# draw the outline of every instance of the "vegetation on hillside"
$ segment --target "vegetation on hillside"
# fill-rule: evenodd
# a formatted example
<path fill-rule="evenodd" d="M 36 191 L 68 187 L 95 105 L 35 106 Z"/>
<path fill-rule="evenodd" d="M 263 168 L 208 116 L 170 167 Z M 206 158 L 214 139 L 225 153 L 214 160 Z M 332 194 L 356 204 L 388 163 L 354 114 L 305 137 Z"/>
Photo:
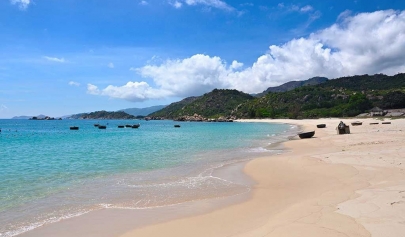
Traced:
<path fill-rule="evenodd" d="M 184 100 L 176 103 L 174 103 L 161 110 L 151 114 L 150 116 L 155 117 L 161 116 L 167 118 L 177 118 L 177 117 L 197 114 L 203 116 L 207 118 L 216 118 L 229 115 L 239 105 L 245 102 L 253 99 L 254 97 L 248 94 L 235 90 L 218 89 L 214 89 L 212 92 L 204 94 L 203 96 L 190 98 L 185 102 Z"/>
<path fill-rule="evenodd" d="M 330 80 L 321 79 L 322 83 L 315 85 L 302 86 L 285 92 L 270 92 L 259 98 L 255 98 L 247 94 L 234 90 L 215 90 L 202 96 L 184 100 L 170 105 L 164 109 L 150 115 L 168 118 L 173 118 L 181 116 L 190 116 L 197 114 L 210 118 L 217 118 L 221 116 L 233 116 L 239 118 L 306 118 L 329 117 L 339 117 L 354 116 L 367 111 L 376 106 L 386 109 L 405 108 L 405 74 L 398 74 L 394 76 L 388 76 L 381 74 L 374 75 L 365 75 L 341 78 Z"/>
<path fill-rule="evenodd" d="M 110 112 L 106 111 L 102 110 L 104 111 L 99 111 L 88 113 L 83 113 L 75 115 L 73 115 L 69 118 L 76 119 L 135 119 L 136 117 L 134 116 L 121 111 L 115 112 Z"/>

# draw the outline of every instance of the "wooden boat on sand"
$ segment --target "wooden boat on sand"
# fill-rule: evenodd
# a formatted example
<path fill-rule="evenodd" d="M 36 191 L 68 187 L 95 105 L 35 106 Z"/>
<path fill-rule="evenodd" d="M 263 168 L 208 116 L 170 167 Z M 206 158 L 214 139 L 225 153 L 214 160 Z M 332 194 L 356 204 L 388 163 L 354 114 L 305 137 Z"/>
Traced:
<path fill-rule="evenodd" d="M 326 124 L 319 124 L 318 123 L 317 128 L 325 128 L 326 126 Z"/>
<path fill-rule="evenodd" d="M 310 138 L 314 136 L 315 132 L 316 131 L 312 131 L 310 132 L 306 132 L 298 133 L 298 135 L 301 139 Z"/>

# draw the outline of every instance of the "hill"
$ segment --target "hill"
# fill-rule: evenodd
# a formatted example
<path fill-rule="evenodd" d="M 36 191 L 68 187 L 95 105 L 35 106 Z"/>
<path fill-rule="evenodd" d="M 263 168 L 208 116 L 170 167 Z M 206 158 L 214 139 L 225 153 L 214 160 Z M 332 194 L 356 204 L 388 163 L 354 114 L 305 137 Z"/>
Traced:
<path fill-rule="evenodd" d="M 182 116 L 191 116 L 197 114 L 209 118 L 216 118 L 229 115 L 236 107 L 245 102 L 253 99 L 254 97 L 248 94 L 235 90 L 218 89 L 214 89 L 213 91 L 205 94 L 199 97 L 190 97 L 183 100 L 179 102 L 173 103 L 162 110 L 155 112 L 149 116 L 155 117 L 176 118 Z"/>
<path fill-rule="evenodd" d="M 179 102 L 173 103 L 165 108 L 149 115 L 171 119 L 183 116 L 192 116 L 196 114 L 209 118 L 227 117 L 248 118 L 301 118 L 334 117 L 355 116 L 368 110 L 374 107 L 379 107 L 385 109 L 405 108 L 405 74 L 398 74 L 394 76 L 388 76 L 381 74 L 375 75 L 361 75 L 349 77 L 345 77 L 329 80 L 325 78 L 312 78 L 302 83 L 295 82 L 287 83 L 275 89 L 268 88 L 269 92 L 261 97 L 253 97 L 245 93 L 234 90 L 216 90 L 199 97 L 189 97 Z M 270 92 L 273 90 L 287 90 L 282 92 Z M 294 85 L 299 87 L 291 89 Z"/>
<path fill-rule="evenodd" d="M 35 117 L 42 119 L 46 118 L 44 117 L 49 117 L 45 115 L 40 114 L 42 115 L 34 116 L 17 116 L 10 118 L 13 119 L 20 119 L 24 120 L 25 119 L 27 120 L 32 118 Z"/>
<path fill-rule="evenodd" d="M 131 115 L 138 116 L 146 116 L 152 113 L 162 109 L 166 107 L 166 105 L 156 105 L 158 106 L 154 106 L 143 108 L 130 108 L 119 110 Z"/>
<path fill-rule="evenodd" d="M 270 87 L 261 93 L 255 95 L 256 97 L 260 97 L 265 95 L 269 93 L 270 92 L 284 92 L 292 90 L 299 87 L 306 86 L 316 85 L 321 84 L 328 81 L 329 79 L 325 77 L 314 77 L 307 80 L 301 81 L 291 81 L 286 83 L 279 86 L 274 87 Z"/>
<path fill-rule="evenodd" d="M 245 103 L 231 114 L 241 118 L 258 118 L 263 117 L 278 118 L 282 117 L 293 118 L 339 117 L 350 116 L 355 116 L 368 110 L 376 106 L 386 109 L 401 107 L 400 104 L 405 108 L 405 74 L 398 74 L 394 76 L 388 76 L 381 74 L 375 75 L 365 75 L 349 77 L 344 77 L 327 81 L 319 85 L 300 87 L 290 91 L 284 92 L 271 92 L 262 97 Z"/>
<path fill-rule="evenodd" d="M 154 117 L 158 117 L 173 118 L 176 116 L 178 116 L 180 110 L 181 110 L 187 105 L 193 102 L 200 97 L 188 97 L 178 102 L 171 103 L 171 104 L 162 109 L 152 113 L 147 116 Z"/>
<path fill-rule="evenodd" d="M 85 113 L 84 113 L 73 115 L 69 118 L 74 119 L 135 119 L 136 117 L 132 115 L 126 113 L 122 111 L 115 112 L 99 111 L 95 111 L 97 112 Z"/>

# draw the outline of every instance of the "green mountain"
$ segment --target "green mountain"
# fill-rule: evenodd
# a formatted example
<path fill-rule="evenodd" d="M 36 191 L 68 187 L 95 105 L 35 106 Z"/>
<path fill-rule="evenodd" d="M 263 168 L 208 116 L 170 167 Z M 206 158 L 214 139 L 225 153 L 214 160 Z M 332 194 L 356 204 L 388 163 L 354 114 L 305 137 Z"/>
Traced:
<path fill-rule="evenodd" d="M 209 118 L 217 118 L 221 116 L 226 116 L 232 113 L 233 110 L 241 104 L 245 102 L 253 99 L 254 97 L 248 94 L 235 90 L 230 90 L 214 89 L 213 91 L 205 94 L 199 97 L 190 97 L 183 100 L 179 102 L 173 103 L 165 108 L 161 110 L 151 114 L 148 116 L 155 117 L 176 118 L 182 116 L 191 116 L 197 114 Z"/>
<path fill-rule="evenodd" d="M 156 105 L 158 106 L 154 106 L 143 108 L 130 108 L 119 110 L 131 115 L 138 116 L 147 116 L 147 115 L 159 110 L 160 110 L 167 106 L 165 105 Z"/>
<path fill-rule="evenodd" d="M 84 113 L 73 115 L 69 118 L 72 119 L 135 119 L 136 117 L 132 115 L 126 113 L 122 111 L 115 112 L 101 111 L 97 111 L 95 112 L 88 113 Z"/>
<path fill-rule="evenodd" d="M 349 77 L 345 77 L 327 81 L 318 85 L 300 87 L 290 91 L 277 93 L 269 93 L 265 96 L 245 103 L 241 106 L 232 115 L 242 118 L 258 118 L 262 117 L 279 118 L 305 118 L 355 116 L 376 106 L 388 109 L 401 107 L 405 107 L 404 95 L 405 89 L 405 74 L 398 74 L 394 76 L 378 75 L 365 75 Z"/>
<path fill-rule="evenodd" d="M 171 103 L 171 104 L 162 109 L 152 113 L 147 116 L 151 117 L 157 117 L 172 118 L 176 117 L 185 106 L 193 102 L 200 97 L 188 97 L 178 102 Z"/>
<path fill-rule="evenodd" d="M 259 97 L 264 96 L 270 92 L 284 92 L 292 90 L 299 87 L 306 86 L 316 85 L 321 84 L 329 80 L 325 77 L 314 77 L 307 80 L 301 81 L 291 81 L 276 87 L 270 87 L 261 93 L 254 95 L 257 97 Z"/>
<path fill-rule="evenodd" d="M 199 97 L 189 97 L 179 102 L 173 103 L 165 108 L 151 114 L 152 117 L 176 118 L 182 116 L 190 116 L 197 114 L 209 118 L 217 118 L 221 116 L 227 117 L 231 116 L 239 118 L 301 118 L 334 117 L 355 116 L 368 110 L 374 107 L 379 107 L 384 109 L 405 108 L 405 74 L 398 74 L 394 76 L 388 76 L 381 74 L 374 75 L 364 75 L 340 78 L 329 80 L 325 78 L 313 78 L 301 84 L 293 83 L 291 84 L 287 83 L 276 90 L 287 90 L 282 92 L 271 92 L 271 87 L 268 93 L 261 97 L 253 97 L 245 93 L 234 90 L 220 90 L 216 89 L 211 92 Z M 291 89 L 294 85 L 299 87 Z"/>

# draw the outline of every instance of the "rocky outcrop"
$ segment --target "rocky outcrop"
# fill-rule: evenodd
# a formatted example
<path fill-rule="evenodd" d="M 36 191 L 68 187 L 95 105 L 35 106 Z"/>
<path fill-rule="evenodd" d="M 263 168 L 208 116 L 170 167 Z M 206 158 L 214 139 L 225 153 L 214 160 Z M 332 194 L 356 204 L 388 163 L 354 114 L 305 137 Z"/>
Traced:
<path fill-rule="evenodd" d="M 200 115 L 196 114 L 192 115 L 194 116 L 181 116 L 174 119 L 176 121 L 181 121 L 200 122 L 232 122 L 237 119 L 233 116 L 226 117 L 222 116 L 216 119 L 210 118 L 206 118 Z"/>

